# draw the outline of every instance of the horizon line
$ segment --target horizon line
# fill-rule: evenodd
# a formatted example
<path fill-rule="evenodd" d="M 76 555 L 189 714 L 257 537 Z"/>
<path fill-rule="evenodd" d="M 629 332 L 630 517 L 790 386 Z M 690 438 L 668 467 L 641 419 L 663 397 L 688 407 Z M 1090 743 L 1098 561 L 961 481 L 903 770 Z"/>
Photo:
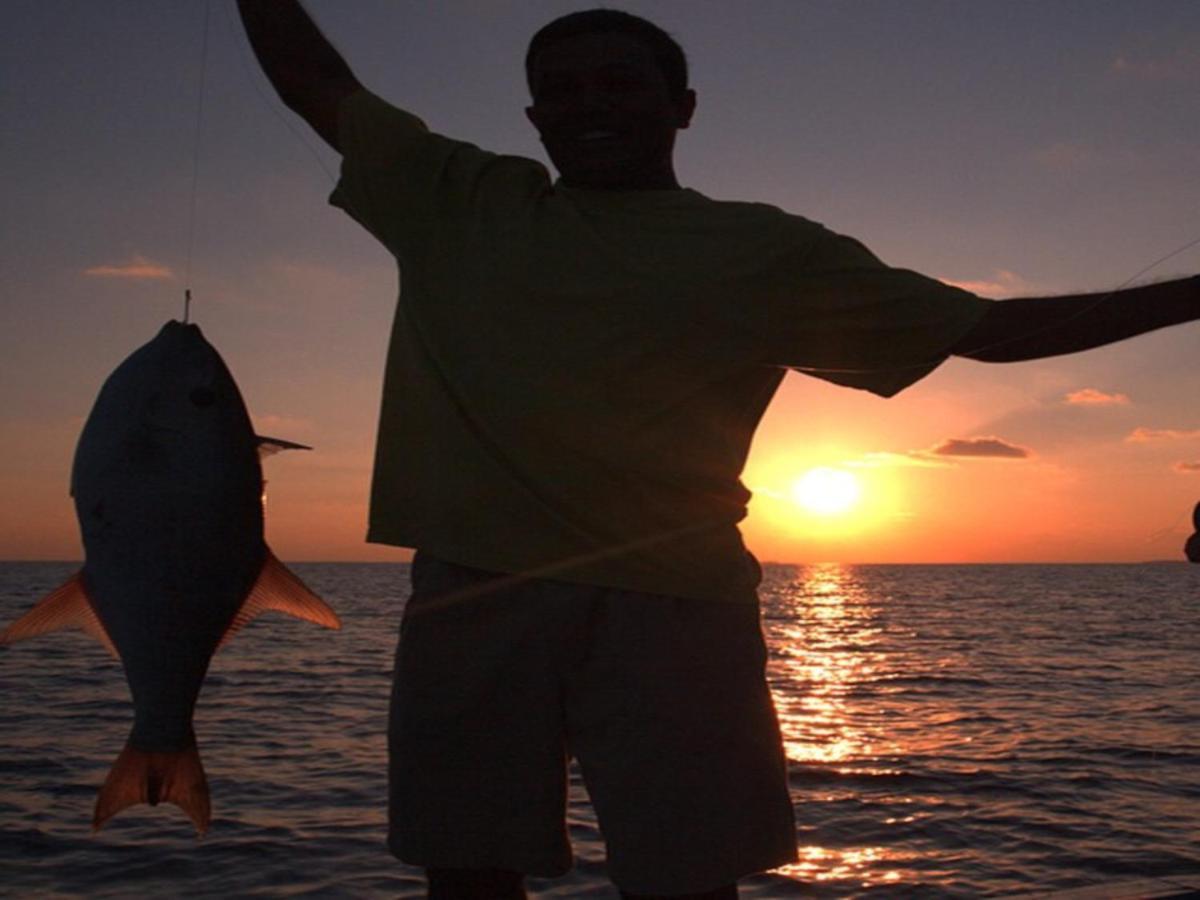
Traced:
<path fill-rule="evenodd" d="M 1170 565 L 1192 565 L 1186 558 L 1154 558 L 1138 560 L 992 560 L 958 561 L 852 561 L 826 560 L 800 561 L 758 560 L 761 566 L 819 566 L 828 565 L 851 566 L 1030 566 L 1039 565 L 1072 566 L 1119 565 L 1127 566 L 1172 564 Z M 346 559 L 287 559 L 287 564 L 336 565 L 409 565 L 412 560 Z M 42 564 L 83 565 L 86 560 L 55 558 L 0 558 L 0 564 Z"/>

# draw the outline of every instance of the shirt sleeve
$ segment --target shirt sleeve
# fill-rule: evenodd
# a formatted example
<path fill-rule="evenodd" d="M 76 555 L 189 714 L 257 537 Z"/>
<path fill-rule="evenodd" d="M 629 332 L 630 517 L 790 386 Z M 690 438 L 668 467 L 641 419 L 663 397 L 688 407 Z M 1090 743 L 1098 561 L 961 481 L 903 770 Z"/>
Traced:
<path fill-rule="evenodd" d="M 346 212 L 402 260 L 429 237 L 436 221 L 454 217 L 455 206 L 484 203 L 499 193 L 526 192 L 550 181 L 543 167 L 531 160 L 498 155 L 430 131 L 420 118 L 393 106 L 366 90 L 356 91 L 343 100 L 339 110 L 338 135 L 343 157 L 339 181 L 328 201 Z"/>
<path fill-rule="evenodd" d="M 888 398 L 930 373 L 948 357 L 950 348 L 982 318 L 991 302 L 913 271 L 888 267 L 857 241 L 822 228 L 805 255 L 799 276 L 771 300 L 767 318 L 770 361 L 837 384 L 863 389 Z"/>

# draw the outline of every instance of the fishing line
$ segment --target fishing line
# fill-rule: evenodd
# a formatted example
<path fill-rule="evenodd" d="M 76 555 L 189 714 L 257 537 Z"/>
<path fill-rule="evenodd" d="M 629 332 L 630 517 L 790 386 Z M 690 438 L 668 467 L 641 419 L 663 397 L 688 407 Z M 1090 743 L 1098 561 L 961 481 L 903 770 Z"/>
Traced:
<path fill-rule="evenodd" d="M 189 323 L 192 297 L 192 275 L 196 229 L 198 192 L 208 67 L 212 0 L 205 0 L 202 31 L 192 161 L 192 174 L 188 210 L 188 222 L 185 265 L 183 322 Z M 306 148 L 332 183 L 336 183 L 337 176 L 328 166 L 310 140 L 278 109 L 261 88 L 250 63 L 244 42 L 241 38 L 229 4 L 225 12 L 227 24 L 234 44 L 240 48 L 239 59 L 248 81 L 264 104 Z"/>
<path fill-rule="evenodd" d="M 196 109 L 196 120 L 193 145 L 192 178 L 189 207 L 184 286 L 184 301 L 183 322 L 188 324 L 192 297 L 191 286 L 192 267 L 195 232 L 201 144 L 208 55 L 209 28 L 211 0 L 205 0 Z"/>
<path fill-rule="evenodd" d="M 264 91 L 261 85 L 263 78 L 262 69 L 252 55 L 248 41 L 229 4 L 225 8 L 226 21 L 232 41 L 239 49 L 239 59 L 247 80 L 263 104 L 305 148 L 335 188 L 339 180 L 337 173 L 330 168 L 318 147 L 309 137 L 306 129 L 299 128 L 294 122 L 295 117 L 278 103 L 274 91 Z M 368 218 L 360 214 L 344 195 L 338 202 L 345 204 L 343 208 L 361 222 Z M 326 36 L 326 40 L 333 46 L 333 41 Z"/>
<path fill-rule="evenodd" d="M 247 79 L 263 103 L 272 113 L 305 147 L 333 184 L 337 184 L 338 176 L 328 166 L 315 145 L 311 142 L 305 133 L 294 124 L 290 116 L 281 111 L 270 95 L 263 90 L 260 83 L 262 77 L 260 67 L 250 56 L 247 42 L 239 25 L 235 20 L 232 11 L 232 3 L 225 6 L 226 21 L 233 43 L 239 47 L 239 59 Z"/>
<path fill-rule="evenodd" d="M 1190 514 L 1190 510 L 1186 510 L 1177 516 L 1175 520 L 1169 525 L 1151 533 L 1145 540 L 1146 543 L 1153 543 L 1172 535 L 1180 533 L 1178 529 L 1181 522 Z"/>

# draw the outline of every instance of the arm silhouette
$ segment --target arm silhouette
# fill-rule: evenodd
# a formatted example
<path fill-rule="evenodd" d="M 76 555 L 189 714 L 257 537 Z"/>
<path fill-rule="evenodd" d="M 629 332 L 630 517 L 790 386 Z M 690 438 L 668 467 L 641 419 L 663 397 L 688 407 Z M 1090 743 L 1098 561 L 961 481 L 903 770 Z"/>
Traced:
<path fill-rule="evenodd" d="M 337 130 L 338 108 L 342 98 L 362 87 L 342 57 L 323 35 L 298 0 L 238 0 L 239 11 L 248 39 L 262 69 L 284 103 L 301 117 L 332 147 L 340 152 Z"/>
<path fill-rule="evenodd" d="M 980 322 L 951 349 L 953 354 L 985 362 L 1015 362 L 1072 353 L 1100 346 L 1154 330 L 1200 318 L 1200 276 L 1103 293 L 1011 299 L 994 303 Z"/>

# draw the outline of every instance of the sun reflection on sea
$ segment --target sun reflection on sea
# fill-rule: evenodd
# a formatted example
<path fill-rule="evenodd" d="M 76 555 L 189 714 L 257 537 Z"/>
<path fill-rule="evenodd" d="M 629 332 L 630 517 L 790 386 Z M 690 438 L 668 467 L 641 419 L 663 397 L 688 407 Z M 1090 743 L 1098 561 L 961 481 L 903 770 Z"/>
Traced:
<path fill-rule="evenodd" d="M 769 610 L 765 621 L 777 650 L 772 662 L 772 688 L 787 754 L 793 770 L 833 774 L 833 778 L 815 778 L 794 792 L 796 802 L 845 800 L 838 776 L 871 778 L 903 775 L 900 771 L 879 764 L 882 759 L 902 758 L 905 748 L 888 727 L 889 714 L 868 699 L 861 686 L 888 681 L 896 662 L 889 655 L 878 602 L 859 582 L 852 567 L 832 563 L 795 568 L 792 583 L 772 588 L 779 601 Z M 876 844 L 853 846 L 853 836 L 836 835 L 835 846 L 812 844 L 799 847 L 799 861 L 774 871 L 802 882 L 856 882 L 862 885 L 897 885 L 913 879 L 916 853 Z M 891 810 L 880 814 L 880 824 L 885 827 L 911 820 L 905 802 L 893 800 Z M 809 841 L 818 836 L 804 827 Z"/>
<path fill-rule="evenodd" d="M 870 884 L 900 884 L 905 878 L 902 869 L 888 867 L 915 859 L 917 854 L 904 854 L 890 848 L 876 846 L 847 849 L 828 848 L 817 846 L 803 846 L 798 848 L 799 861 L 773 871 L 801 880 L 813 882 L 855 880 L 866 886 Z"/>
<path fill-rule="evenodd" d="M 788 758 L 795 762 L 837 763 L 886 754 L 899 748 L 877 729 L 867 727 L 860 710 L 853 707 L 855 686 L 878 679 L 882 674 L 880 627 L 875 622 L 879 610 L 856 582 L 850 568 L 834 563 L 802 567 L 784 602 L 793 608 L 780 610 L 775 636 L 782 639 L 781 658 L 775 660 L 775 683 L 802 687 L 800 694 L 774 692 Z"/>

